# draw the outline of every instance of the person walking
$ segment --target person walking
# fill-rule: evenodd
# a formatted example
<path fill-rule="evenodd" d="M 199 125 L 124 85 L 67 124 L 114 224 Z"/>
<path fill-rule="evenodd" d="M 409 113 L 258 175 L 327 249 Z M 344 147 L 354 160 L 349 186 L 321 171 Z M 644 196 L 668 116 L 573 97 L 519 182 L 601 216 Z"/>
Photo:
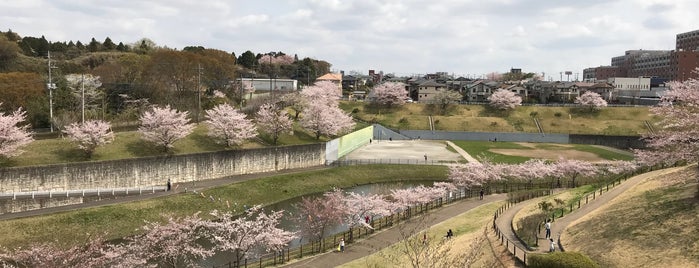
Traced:
<path fill-rule="evenodd" d="M 171 189 L 172 183 L 171 185 L 171 181 L 169 178 L 167 181 L 167 191 L 170 191 Z"/>
<path fill-rule="evenodd" d="M 484 196 L 484 191 L 482 188 L 479 193 L 480 197 L 480 200 L 483 200 Z"/>
<path fill-rule="evenodd" d="M 345 248 L 345 243 L 344 238 L 341 238 L 339 244 L 340 252 L 344 252 Z"/>
<path fill-rule="evenodd" d="M 551 236 L 551 219 L 547 219 L 546 223 L 545 224 L 545 229 L 546 231 L 545 238 L 550 238 Z"/>
<path fill-rule="evenodd" d="M 453 231 L 450 229 L 449 229 L 446 236 L 447 239 L 451 239 L 453 236 Z"/>
<path fill-rule="evenodd" d="M 425 163 L 427 160 L 427 156 L 428 155 L 424 154 Z"/>

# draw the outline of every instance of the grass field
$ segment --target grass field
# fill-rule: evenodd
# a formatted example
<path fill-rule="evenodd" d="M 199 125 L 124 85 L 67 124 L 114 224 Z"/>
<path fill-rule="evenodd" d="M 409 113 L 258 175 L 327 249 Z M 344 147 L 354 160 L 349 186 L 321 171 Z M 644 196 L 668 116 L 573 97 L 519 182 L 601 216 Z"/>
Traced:
<path fill-rule="evenodd" d="M 541 158 L 555 161 L 560 157 L 590 161 L 613 160 L 630 160 L 634 157 L 629 153 L 624 153 L 608 150 L 600 147 L 588 145 L 557 144 L 547 143 L 535 143 L 501 142 L 469 141 L 453 141 L 453 143 L 463 149 L 472 156 L 478 158 L 480 157 L 496 163 L 521 163 L 533 158 Z"/>
<path fill-rule="evenodd" d="M 135 234 L 145 221 L 163 221 L 163 213 L 175 215 L 190 215 L 201 210 L 205 214 L 214 209 L 227 210 L 226 200 L 232 205 L 231 210 L 241 211 L 244 205 L 271 204 L 302 195 L 328 191 L 335 187 L 344 188 L 358 185 L 382 182 L 413 180 L 423 181 L 428 180 L 445 180 L 447 176 L 447 166 L 397 165 L 367 165 L 361 166 L 344 167 L 315 171 L 275 176 L 236 183 L 203 191 L 205 197 L 211 196 L 222 202 L 213 202 L 199 194 L 184 193 L 141 201 L 90 208 L 41 216 L 0 221 L 0 247 L 12 248 L 38 242 L 55 241 L 66 246 L 84 243 L 92 235 L 106 233 L 107 238 L 120 238 Z"/>
<path fill-rule="evenodd" d="M 561 238 L 566 244 L 566 250 L 582 252 L 589 256 L 603 267 L 699 267 L 699 227 L 699 201 L 696 196 L 697 192 L 697 166 L 693 165 L 679 171 L 649 178 L 602 207 L 571 224 Z"/>
<path fill-rule="evenodd" d="M 533 118 L 537 118 L 546 133 L 591 134 L 616 135 L 637 135 L 648 132 L 643 121 L 654 122 L 658 120 L 651 116 L 647 107 L 607 107 L 596 113 L 586 113 L 572 107 L 524 106 L 518 107 L 512 111 L 504 113 L 491 111 L 484 105 L 455 105 L 444 115 L 435 114 L 424 104 L 411 103 L 389 109 L 368 107 L 366 102 L 342 102 L 341 107 L 363 121 L 378 123 L 396 129 L 406 129 L 425 130 L 429 129 L 428 116 L 433 116 L 436 130 L 451 131 L 500 132 L 539 132 Z"/>

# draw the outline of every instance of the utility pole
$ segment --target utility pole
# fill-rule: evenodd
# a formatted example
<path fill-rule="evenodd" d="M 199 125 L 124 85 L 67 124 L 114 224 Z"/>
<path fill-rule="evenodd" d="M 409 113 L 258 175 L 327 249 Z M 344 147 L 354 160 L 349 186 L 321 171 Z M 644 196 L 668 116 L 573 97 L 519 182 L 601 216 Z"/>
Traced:
<path fill-rule="evenodd" d="M 201 94 L 200 90 L 201 80 L 201 73 L 203 69 L 202 70 L 201 64 L 198 64 L 197 71 L 197 84 L 196 88 L 197 94 L 197 106 L 196 121 L 198 124 L 200 120 L 201 106 Z"/>
<path fill-rule="evenodd" d="M 54 130 L 53 121 L 53 89 L 55 88 L 55 84 L 52 81 L 52 69 L 58 67 L 53 66 L 51 63 L 50 51 L 48 51 L 48 82 L 47 86 L 49 90 L 49 102 L 50 130 L 53 134 Z"/>
<path fill-rule="evenodd" d="M 84 124 L 85 118 L 85 91 L 84 82 L 85 84 L 84 78 L 84 74 L 81 74 L 81 123 Z"/>

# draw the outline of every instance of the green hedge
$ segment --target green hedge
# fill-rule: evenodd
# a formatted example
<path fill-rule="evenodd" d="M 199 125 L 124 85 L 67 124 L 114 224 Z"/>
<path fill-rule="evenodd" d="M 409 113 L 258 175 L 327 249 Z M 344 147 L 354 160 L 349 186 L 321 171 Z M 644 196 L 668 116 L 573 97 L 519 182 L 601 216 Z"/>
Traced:
<path fill-rule="evenodd" d="M 528 257 L 528 267 L 539 268 L 578 268 L 601 267 L 587 256 L 581 253 L 575 252 L 552 252 L 554 253 L 542 254 L 533 254 Z"/>

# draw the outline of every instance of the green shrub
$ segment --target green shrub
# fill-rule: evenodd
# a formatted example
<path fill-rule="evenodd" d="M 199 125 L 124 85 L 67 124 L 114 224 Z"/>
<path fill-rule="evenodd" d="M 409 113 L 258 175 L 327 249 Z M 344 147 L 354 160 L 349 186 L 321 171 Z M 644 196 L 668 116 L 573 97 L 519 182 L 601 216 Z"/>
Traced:
<path fill-rule="evenodd" d="M 561 112 L 558 112 L 554 113 L 554 116 L 557 117 L 561 117 L 562 115 L 562 113 Z"/>
<path fill-rule="evenodd" d="M 352 111 L 353 114 L 355 114 L 359 112 L 359 108 L 354 108 Z"/>
<path fill-rule="evenodd" d="M 529 116 L 532 117 L 537 117 L 538 115 L 538 111 L 533 111 L 531 112 L 530 112 Z"/>
<path fill-rule="evenodd" d="M 398 122 L 402 124 L 404 124 L 408 123 L 408 119 L 404 117 L 402 117 Z"/>
<path fill-rule="evenodd" d="M 555 253 L 541 254 L 534 254 L 528 255 L 528 267 L 540 268 L 578 268 L 601 267 L 587 256 L 578 252 L 553 252 Z"/>
<path fill-rule="evenodd" d="M 541 226 L 547 218 L 547 214 L 543 213 L 537 213 L 532 215 L 525 217 L 518 221 L 515 232 L 518 237 L 529 247 L 534 247 L 538 246 L 538 234 Z"/>

